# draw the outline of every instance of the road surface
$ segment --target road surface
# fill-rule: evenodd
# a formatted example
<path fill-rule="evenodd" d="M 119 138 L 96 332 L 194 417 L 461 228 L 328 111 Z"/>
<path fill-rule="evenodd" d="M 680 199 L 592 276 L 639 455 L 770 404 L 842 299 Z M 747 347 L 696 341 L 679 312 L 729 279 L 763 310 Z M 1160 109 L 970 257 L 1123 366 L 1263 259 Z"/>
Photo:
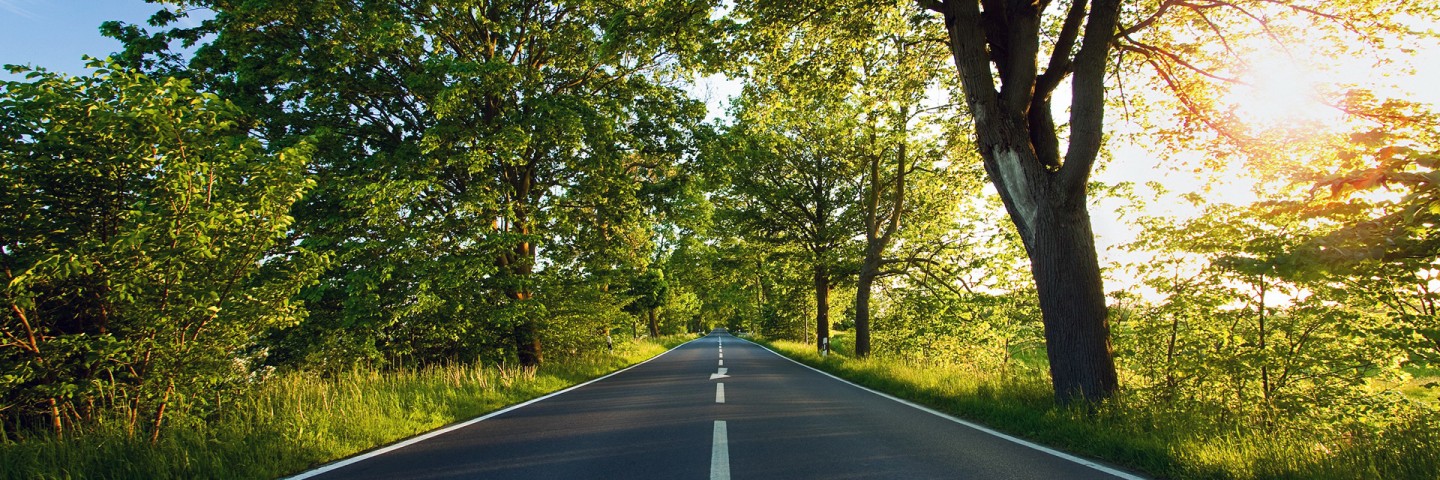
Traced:
<path fill-rule="evenodd" d="M 573 389 L 303 473 L 291 478 L 358 479 L 402 478 L 407 479 L 822 479 L 1137 479 L 1131 474 L 983 431 L 950 418 L 882 396 L 792 362 L 757 345 L 718 330 L 642 364 Z"/>

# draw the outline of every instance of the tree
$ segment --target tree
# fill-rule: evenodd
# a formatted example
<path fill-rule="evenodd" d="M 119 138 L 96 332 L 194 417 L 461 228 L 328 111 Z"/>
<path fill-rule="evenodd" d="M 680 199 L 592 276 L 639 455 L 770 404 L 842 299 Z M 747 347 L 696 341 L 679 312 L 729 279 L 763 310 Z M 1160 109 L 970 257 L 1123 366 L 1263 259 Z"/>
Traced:
<path fill-rule="evenodd" d="M 942 100 L 927 98 L 940 80 L 939 64 L 943 49 L 927 39 L 938 33 L 939 26 L 913 14 L 901 4 L 873 11 L 874 32 L 861 32 L 869 41 L 861 40 L 852 60 L 858 67 L 854 97 L 865 111 L 861 134 L 869 138 L 858 154 L 861 165 L 859 180 L 859 216 L 864 243 L 857 276 L 855 300 L 855 337 L 854 354 L 859 357 L 868 356 L 871 350 L 871 298 L 875 283 L 880 277 L 902 273 L 917 260 L 916 255 L 906 258 L 891 254 L 891 246 L 904 235 L 902 229 L 926 230 L 925 224 L 947 223 L 949 219 L 926 207 L 926 197 L 932 198 L 954 183 L 956 177 L 936 168 L 937 164 L 954 164 L 947 157 L 956 138 L 946 126 L 929 123 L 937 118 L 953 121 L 958 118 Z M 939 246 L 933 241 L 916 244 Z"/>
<path fill-rule="evenodd" d="M 641 206 L 628 186 L 653 182 L 687 148 L 689 129 L 703 113 L 699 104 L 664 82 L 666 77 L 696 56 L 710 23 L 711 1 L 549 2 L 536 0 L 494 2 L 483 6 L 457 1 L 358 2 L 338 0 L 311 2 L 174 1 L 183 6 L 210 8 L 217 17 L 194 28 L 171 28 L 171 38 L 213 38 L 199 49 L 187 73 L 235 99 L 265 121 L 272 141 L 283 144 L 300 135 L 322 135 L 325 146 L 312 166 L 322 180 L 299 223 L 306 239 L 339 252 L 342 261 L 313 295 L 339 307 L 324 329 L 354 331 L 357 323 L 376 333 L 358 343 L 379 343 L 389 336 L 379 332 L 436 326 L 421 330 L 448 332 L 449 343 L 487 344 L 486 337 L 453 341 L 458 332 L 495 332 L 509 337 L 511 349 L 522 364 L 535 365 L 543 359 L 540 338 L 544 326 L 530 302 L 541 282 L 536 271 L 552 261 L 540 246 L 547 243 L 631 235 L 635 210 Z M 131 40 L 126 58 L 146 58 L 156 46 L 151 35 L 120 27 L 109 30 Z"/>
<path fill-rule="evenodd" d="M 660 329 L 658 321 L 658 310 L 669 301 L 670 289 L 662 271 L 652 267 L 644 273 L 631 279 L 629 293 L 637 297 L 629 304 L 632 311 L 646 316 L 650 336 L 654 338 L 660 336 Z"/>
<path fill-rule="evenodd" d="M 1057 29 L 1046 21 L 1050 1 L 1035 2 L 920 0 L 921 7 L 940 13 L 949 33 L 948 43 L 975 127 L 976 147 L 1027 250 L 1044 320 L 1047 351 L 1056 398 L 1060 403 L 1101 401 L 1116 392 L 1118 382 L 1110 345 L 1107 306 L 1086 201 L 1089 176 L 1102 146 L 1107 65 L 1121 7 L 1119 0 L 1072 1 Z M 1068 77 L 1072 88 L 1066 153 L 1060 156 L 1061 132 L 1053 116 L 1052 95 Z M 1043 71 L 1039 66 L 1042 35 L 1052 50 Z"/>
<path fill-rule="evenodd" d="M 846 254 L 841 250 L 850 245 L 857 191 L 849 180 L 855 178 L 851 138 L 856 131 L 855 112 L 828 92 L 790 88 L 783 83 L 773 86 L 750 85 L 737 104 L 737 122 L 728 132 L 724 148 L 714 153 L 712 160 L 722 164 L 730 186 L 721 193 L 740 230 L 758 241 L 798 248 L 804 252 L 811 273 L 815 305 L 815 339 L 817 348 L 824 348 L 829 336 L 830 294 Z"/>
<path fill-rule="evenodd" d="M 65 419 L 91 421 L 109 408 L 129 412 L 129 431 L 148 430 L 154 442 L 168 416 L 185 411 L 193 398 L 242 383 L 264 357 L 252 348 L 266 328 L 296 324 L 305 314 L 294 293 L 311 280 L 323 259 L 292 241 L 290 208 L 312 184 L 302 170 L 313 148 L 308 143 L 268 148 L 245 127 L 251 122 L 236 106 L 214 95 L 195 91 L 186 79 L 157 79 L 92 61 L 93 75 L 77 78 L 40 71 L 27 72 L 28 82 L 0 82 L 0 213 L 7 219 L 0 227 L 0 247 L 5 313 L 0 319 L 1 408 L 24 422 L 47 416 L 56 435 L 62 433 Z"/>

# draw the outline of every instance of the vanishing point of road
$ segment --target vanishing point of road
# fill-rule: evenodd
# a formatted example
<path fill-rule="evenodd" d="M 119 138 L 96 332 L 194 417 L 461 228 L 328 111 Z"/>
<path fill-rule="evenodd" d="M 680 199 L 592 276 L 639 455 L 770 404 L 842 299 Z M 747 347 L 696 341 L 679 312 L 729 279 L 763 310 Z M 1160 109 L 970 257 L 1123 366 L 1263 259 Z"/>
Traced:
<path fill-rule="evenodd" d="M 579 386 L 299 474 L 291 478 L 356 479 L 760 479 L 1140 479 L 1133 474 L 996 433 L 854 385 L 806 367 L 719 330 L 628 369 Z"/>

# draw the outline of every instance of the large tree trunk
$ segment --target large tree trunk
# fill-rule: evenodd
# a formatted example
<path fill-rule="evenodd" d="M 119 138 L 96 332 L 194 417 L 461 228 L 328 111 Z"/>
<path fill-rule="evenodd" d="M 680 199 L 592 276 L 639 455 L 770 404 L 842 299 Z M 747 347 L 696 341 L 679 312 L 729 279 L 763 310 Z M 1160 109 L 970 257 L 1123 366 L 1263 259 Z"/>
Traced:
<path fill-rule="evenodd" d="M 828 268 L 822 263 L 816 264 L 814 275 L 816 310 L 815 320 L 816 324 L 816 341 L 817 351 L 822 351 L 828 345 L 829 331 L 829 299 L 831 287 Z"/>
<path fill-rule="evenodd" d="M 867 357 L 871 352 L 870 339 L 870 304 L 873 284 L 879 273 L 880 258 L 877 252 L 873 257 L 867 254 L 857 279 L 857 287 L 855 303 L 855 336 L 854 355 L 858 358 Z"/>
<path fill-rule="evenodd" d="M 1064 404 L 1081 398 L 1092 403 L 1112 395 L 1118 385 L 1111 349 L 1104 290 L 1093 241 L 1090 220 L 1083 201 L 1070 208 L 1039 209 L 1033 240 L 1027 242 L 1032 272 L 1035 279 L 1043 317 L 1048 357 L 1056 396 Z"/>
<path fill-rule="evenodd" d="M 658 338 L 660 334 L 659 331 L 657 314 L 658 308 L 652 308 L 647 311 L 649 331 L 651 338 Z"/>
<path fill-rule="evenodd" d="M 906 207 L 905 197 L 907 189 L 906 179 L 909 168 L 908 145 L 908 122 L 910 118 L 909 106 L 901 106 L 895 123 L 900 143 L 896 151 L 894 180 L 887 216 L 881 214 L 883 182 L 881 178 L 881 158 L 870 159 L 869 168 L 869 185 L 865 201 L 865 217 L 866 249 L 858 279 L 855 304 L 855 357 L 866 358 L 870 353 L 870 302 L 874 282 L 879 276 L 885 253 L 894 234 L 898 231 L 903 213 Z"/>
<path fill-rule="evenodd" d="M 517 359 L 522 367 L 538 366 L 543 360 L 538 324 L 536 320 L 523 312 L 512 330 L 512 336 L 516 349 Z M 524 302 L 530 301 L 534 295 L 524 285 L 528 277 L 533 274 L 532 268 L 535 251 L 529 242 L 523 242 L 515 248 L 516 260 L 521 260 L 509 264 L 512 280 L 517 284 L 510 287 L 507 296 L 517 308 Z"/>
<path fill-rule="evenodd" d="M 539 365 L 543 360 L 538 329 L 535 323 L 527 319 L 522 321 L 515 326 L 513 333 L 517 349 L 517 357 L 520 365 L 530 367 Z"/>

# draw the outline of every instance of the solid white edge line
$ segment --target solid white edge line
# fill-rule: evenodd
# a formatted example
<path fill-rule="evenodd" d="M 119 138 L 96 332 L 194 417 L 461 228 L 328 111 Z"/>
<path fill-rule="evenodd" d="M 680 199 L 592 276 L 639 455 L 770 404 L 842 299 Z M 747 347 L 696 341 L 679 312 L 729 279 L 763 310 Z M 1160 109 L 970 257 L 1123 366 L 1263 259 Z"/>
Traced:
<path fill-rule="evenodd" d="M 730 480 L 730 471 L 728 453 L 728 438 L 726 421 L 720 420 L 714 421 L 714 431 L 712 440 L 712 457 L 710 475 L 710 480 Z"/>
<path fill-rule="evenodd" d="M 1000 432 L 992 429 L 895 396 L 860 385 L 797 361 L 752 341 L 751 343 L 779 357 L 833 379 L 874 394 L 928 413 L 1032 449 L 1088 467 L 1126 480 L 1149 480 L 1144 477 L 1122 471 L 1106 465 Z"/>
<path fill-rule="evenodd" d="M 464 428 L 494 417 L 574 390 L 624 372 L 654 360 L 702 337 L 691 340 L 643 361 L 608 374 L 573 386 L 535 398 L 459 423 L 421 434 L 388 446 L 343 459 L 288 477 L 281 477 L 285 480 L 303 480 L 351 465 L 457 430 Z"/>

